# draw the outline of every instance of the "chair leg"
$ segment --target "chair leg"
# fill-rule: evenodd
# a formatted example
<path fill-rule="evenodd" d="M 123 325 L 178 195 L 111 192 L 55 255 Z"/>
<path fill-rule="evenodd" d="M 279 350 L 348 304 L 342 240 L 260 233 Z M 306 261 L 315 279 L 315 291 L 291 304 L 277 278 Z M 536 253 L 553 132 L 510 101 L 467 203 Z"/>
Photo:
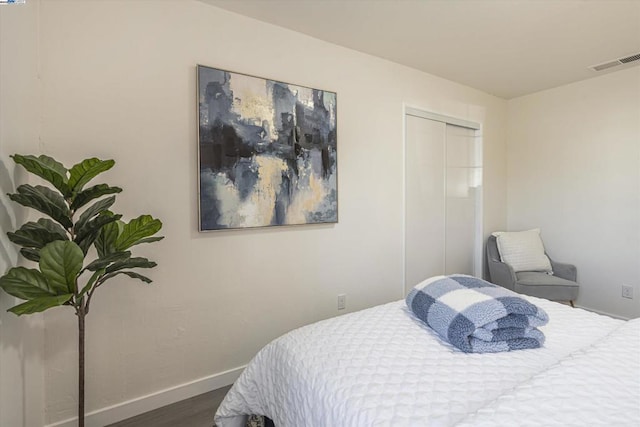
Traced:
<path fill-rule="evenodd" d="M 572 300 L 569 301 L 569 302 L 572 308 L 575 308 L 574 304 Z"/>

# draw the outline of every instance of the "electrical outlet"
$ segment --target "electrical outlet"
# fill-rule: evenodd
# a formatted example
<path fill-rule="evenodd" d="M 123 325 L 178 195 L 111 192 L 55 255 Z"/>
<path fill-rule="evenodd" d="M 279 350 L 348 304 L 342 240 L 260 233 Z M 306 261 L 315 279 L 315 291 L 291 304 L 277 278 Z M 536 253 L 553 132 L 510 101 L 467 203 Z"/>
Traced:
<path fill-rule="evenodd" d="M 346 294 L 339 294 L 338 297 L 338 304 L 337 306 L 338 310 L 344 310 L 346 307 Z"/>
<path fill-rule="evenodd" d="M 626 298 L 633 299 L 633 287 L 629 285 L 624 285 L 623 283 L 622 288 L 622 297 Z"/>

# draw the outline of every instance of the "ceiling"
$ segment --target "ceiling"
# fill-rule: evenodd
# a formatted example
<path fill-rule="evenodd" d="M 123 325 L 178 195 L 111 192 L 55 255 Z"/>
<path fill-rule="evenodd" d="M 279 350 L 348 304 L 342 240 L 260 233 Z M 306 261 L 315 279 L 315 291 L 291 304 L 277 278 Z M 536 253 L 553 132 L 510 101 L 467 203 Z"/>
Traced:
<path fill-rule="evenodd" d="M 598 72 L 586 68 L 640 52 L 640 0 L 322 0 L 201 0 L 209 4 L 320 39 L 402 64 L 508 99 L 638 65 L 640 61 Z"/>

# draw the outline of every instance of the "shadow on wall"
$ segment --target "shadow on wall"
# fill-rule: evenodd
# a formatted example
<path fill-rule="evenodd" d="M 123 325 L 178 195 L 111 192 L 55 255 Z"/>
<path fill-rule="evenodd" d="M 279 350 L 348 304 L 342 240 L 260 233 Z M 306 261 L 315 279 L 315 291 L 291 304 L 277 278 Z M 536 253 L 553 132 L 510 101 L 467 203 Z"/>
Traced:
<path fill-rule="evenodd" d="M 0 423 L 7 422 L 13 425 L 26 425 L 29 416 L 27 403 L 29 398 L 26 385 L 27 369 L 26 364 L 33 354 L 32 341 L 29 337 L 35 336 L 36 332 L 41 330 L 40 325 L 6 311 L 21 301 L 0 290 L 0 330 L 1 334 L 0 347 L 0 356 L 3 366 L 12 368 L 2 372 L 3 379 L 13 383 L 15 387 L 15 394 L 4 403 L 13 406 L 15 413 L 0 417 Z M 26 182 L 26 172 L 16 167 L 12 175 L 10 171 L 13 161 L 6 155 L 0 151 L 0 276 L 10 268 L 18 265 L 19 256 L 19 248 L 7 239 L 7 232 L 16 230 L 16 225 L 24 223 L 27 217 L 27 210 L 10 200 L 7 194 L 15 192 L 16 182 Z"/>
<path fill-rule="evenodd" d="M 28 213 L 27 209 L 10 200 L 6 193 L 15 193 L 19 182 L 27 182 L 28 176 L 27 172 L 20 167 L 14 168 L 12 177 L 8 164 L 13 167 L 13 160 L 11 159 L 0 150 L 0 274 L 4 274 L 7 269 L 16 265 L 19 257 L 19 248 L 8 240 L 7 232 L 14 231 L 22 224 L 26 223 Z"/>
<path fill-rule="evenodd" d="M 15 265 L 18 257 L 18 248 L 10 242 L 7 237 L 7 232 L 15 230 L 16 220 L 16 216 L 22 209 L 16 209 L 15 204 L 5 195 L 15 191 L 14 181 L 11 177 L 5 162 L 9 160 L 3 156 L 0 159 L 0 274 L 4 274 L 7 269 Z"/>

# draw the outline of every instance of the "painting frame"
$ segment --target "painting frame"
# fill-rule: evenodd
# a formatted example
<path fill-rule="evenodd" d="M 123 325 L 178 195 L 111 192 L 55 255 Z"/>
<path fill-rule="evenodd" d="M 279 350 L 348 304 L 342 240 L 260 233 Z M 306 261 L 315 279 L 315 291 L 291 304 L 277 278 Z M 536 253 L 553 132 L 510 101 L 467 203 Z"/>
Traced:
<path fill-rule="evenodd" d="M 201 232 L 338 223 L 337 92 L 329 91 L 199 64 L 196 66 L 198 163 L 198 230 Z"/>

